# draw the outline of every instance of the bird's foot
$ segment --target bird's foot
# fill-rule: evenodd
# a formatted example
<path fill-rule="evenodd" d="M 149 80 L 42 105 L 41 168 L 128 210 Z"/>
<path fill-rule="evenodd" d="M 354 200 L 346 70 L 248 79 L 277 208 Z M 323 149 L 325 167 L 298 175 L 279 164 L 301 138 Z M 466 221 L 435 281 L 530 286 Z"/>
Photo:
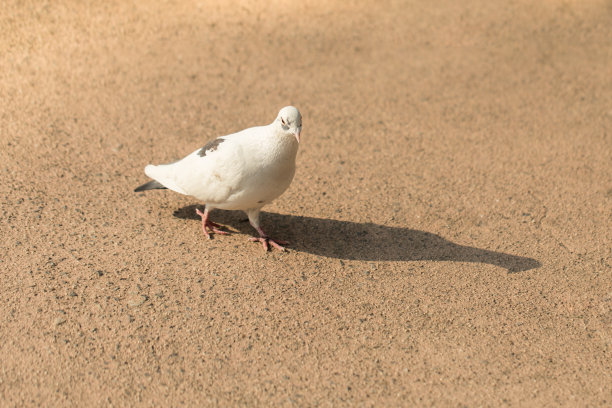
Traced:
<path fill-rule="evenodd" d="M 220 235 L 229 235 L 229 232 L 218 229 L 223 226 L 208 219 L 208 212 L 206 209 L 203 213 L 198 209 L 196 207 L 196 214 L 202 218 L 202 228 L 204 233 L 208 239 L 211 239 L 210 233 L 208 232 L 208 228 L 210 231 Z"/>
<path fill-rule="evenodd" d="M 286 251 L 286 249 L 283 245 L 287 245 L 288 243 L 284 241 L 276 240 L 274 240 L 269 237 L 252 237 L 248 240 L 254 242 L 261 242 L 263 247 L 265 251 L 269 251 L 269 244 L 273 246 L 275 248 L 281 251 Z"/>
<path fill-rule="evenodd" d="M 253 237 L 249 238 L 249 241 L 254 242 L 261 242 L 263 247 L 265 251 L 269 251 L 269 244 L 275 248 L 281 251 L 285 251 L 287 249 L 282 245 L 288 245 L 288 242 L 279 240 L 275 240 L 266 235 L 261 228 L 256 228 L 260 236 L 258 237 Z"/>

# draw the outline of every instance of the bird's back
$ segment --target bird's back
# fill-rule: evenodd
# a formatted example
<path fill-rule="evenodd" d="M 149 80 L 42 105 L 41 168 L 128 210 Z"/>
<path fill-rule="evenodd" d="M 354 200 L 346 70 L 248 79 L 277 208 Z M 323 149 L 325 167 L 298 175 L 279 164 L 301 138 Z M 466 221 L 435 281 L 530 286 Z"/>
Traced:
<path fill-rule="evenodd" d="M 210 208 L 235 209 L 247 209 L 260 207 L 282 194 L 290 184 L 295 172 L 295 159 L 297 152 L 297 142 L 292 138 L 284 138 L 274 133 L 271 125 L 246 129 L 237 133 L 221 137 L 192 153 L 181 160 L 170 164 L 155 166 L 150 165 L 145 168 L 145 173 L 168 188 L 179 193 L 193 196 L 207 204 Z"/>

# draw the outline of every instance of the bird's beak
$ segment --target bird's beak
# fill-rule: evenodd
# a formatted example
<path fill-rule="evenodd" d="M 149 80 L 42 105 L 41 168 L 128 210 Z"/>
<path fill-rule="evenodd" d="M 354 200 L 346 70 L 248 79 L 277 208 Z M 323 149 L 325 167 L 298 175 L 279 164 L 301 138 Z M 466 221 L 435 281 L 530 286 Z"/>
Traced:
<path fill-rule="evenodd" d="M 301 128 L 297 128 L 294 134 L 294 136 L 295 136 L 298 143 L 300 143 L 300 138 Z"/>

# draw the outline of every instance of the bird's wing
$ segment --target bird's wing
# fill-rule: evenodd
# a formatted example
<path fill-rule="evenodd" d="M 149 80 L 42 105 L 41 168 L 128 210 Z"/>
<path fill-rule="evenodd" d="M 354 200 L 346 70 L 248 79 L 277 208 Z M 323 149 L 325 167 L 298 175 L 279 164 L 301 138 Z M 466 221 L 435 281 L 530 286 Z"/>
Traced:
<path fill-rule="evenodd" d="M 190 195 L 208 203 L 223 203 L 234 193 L 244 187 L 243 185 L 249 174 L 256 170 L 259 161 L 260 151 L 257 141 L 266 131 L 265 127 L 259 127 L 246 129 L 240 132 L 214 139 L 201 148 L 196 150 L 184 158 L 174 163 L 156 166 L 150 165 L 145 168 L 146 174 L 166 187 L 181 194 Z"/>

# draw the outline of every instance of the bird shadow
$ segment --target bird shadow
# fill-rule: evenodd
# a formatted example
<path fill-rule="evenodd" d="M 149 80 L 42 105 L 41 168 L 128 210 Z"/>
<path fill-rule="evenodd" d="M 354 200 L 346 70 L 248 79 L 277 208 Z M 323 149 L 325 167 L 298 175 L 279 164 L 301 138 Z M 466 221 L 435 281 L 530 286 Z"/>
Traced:
<path fill-rule="evenodd" d="M 263 223 L 268 226 L 266 230 L 271 236 L 290 241 L 289 249 L 337 259 L 373 261 L 443 261 L 485 263 L 505 268 L 510 273 L 525 271 L 540 267 L 541 263 L 535 259 L 458 244 L 452 242 L 436 234 L 408 228 L 392 227 L 370 223 L 362 223 L 262 212 Z M 238 211 L 214 210 L 214 221 L 229 226 L 245 234 L 251 234 L 255 231 Z M 178 218 L 200 220 L 194 211 L 199 205 L 189 205 L 176 210 L 173 215 Z"/>

